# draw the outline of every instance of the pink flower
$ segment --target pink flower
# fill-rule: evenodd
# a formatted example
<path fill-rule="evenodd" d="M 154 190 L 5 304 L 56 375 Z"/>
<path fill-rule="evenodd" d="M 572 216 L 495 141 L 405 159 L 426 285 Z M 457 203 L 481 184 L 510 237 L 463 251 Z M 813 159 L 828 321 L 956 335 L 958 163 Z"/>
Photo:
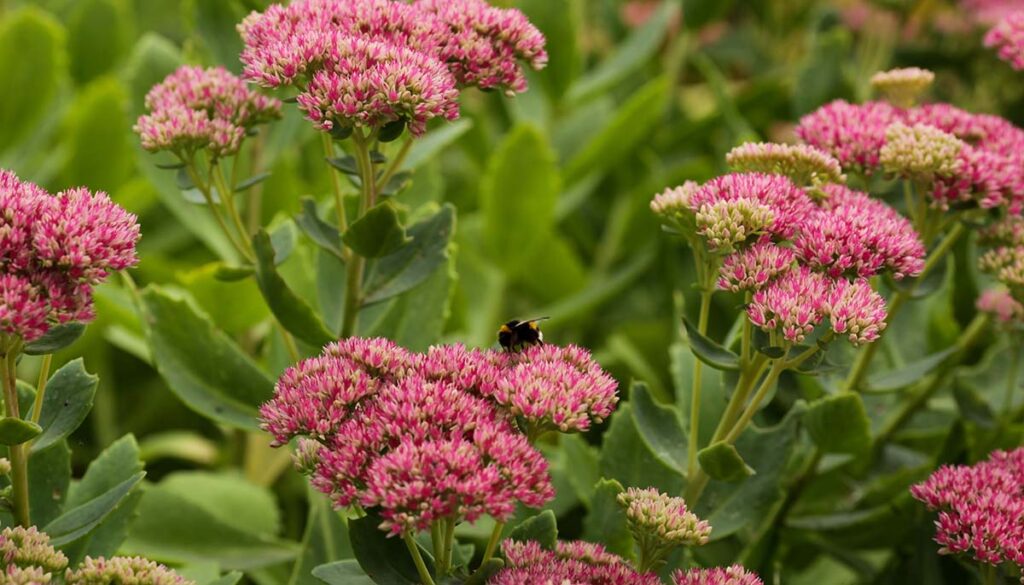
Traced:
<path fill-rule="evenodd" d="M 414 6 L 436 15 L 445 31 L 439 58 L 449 66 L 461 86 L 477 86 L 482 89 L 502 88 L 508 93 L 521 93 L 527 89 L 527 80 L 518 62 L 522 61 L 535 70 L 541 70 L 547 63 L 548 57 L 543 36 L 519 10 L 493 7 L 484 0 L 418 0 Z"/>
<path fill-rule="evenodd" d="M 879 168 L 879 154 L 885 142 L 886 131 L 891 124 L 902 119 L 903 112 L 887 102 L 872 102 L 856 105 L 838 99 L 801 118 L 795 133 L 806 143 L 833 155 L 845 169 L 871 174 Z"/>
<path fill-rule="evenodd" d="M 323 353 L 327 356 L 349 360 L 366 370 L 369 374 L 387 381 L 394 381 L 405 377 L 416 371 L 419 366 L 420 360 L 419 356 L 399 346 L 394 342 L 385 338 L 366 338 L 353 337 L 337 341 L 325 347 Z"/>
<path fill-rule="evenodd" d="M 673 573 L 672 577 L 674 585 L 763 585 L 762 581 L 756 574 L 749 572 L 740 565 L 733 565 L 729 567 L 719 567 L 707 569 L 701 569 L 697 568 L 686 571 L 679 570 Z"/>
<path fill-rule="evenodd" d="M 802 186 L 815 186 L 826 183 L 840 183 L 845 181 L 839 162 L 827 153 L 803 144 L 797 145 L 766 143 L 745 143 L 732 149 L 726 156 L 726 161 L 732 169 L 742 172 L 760 172 L 787 176 L 796 184 Z"/>
<path fill-rule="evenodd" d="M 886 327 L 887 311 L 886 301 L 863 279 L 858 279 L 852 282 L 840 279 L 835 282 L 824 309 L 825 315 L 830 318 L 832 328 L 835 333 L 847 336 L 851 343 L 855 345 L 875 341 Z"/>
<path fill-rule="evenodd" d="M 1005 15 L 993 28 L 989 30 L 984 39 L 985 46 L 996 49 L 1000 59 L 1008 63 L 1016 70 L 1024 70 L 1024 12 L 1020 11 Z"/>
<path fill-rule="evenodd" d="M 977 301 L 976 306 L 979 311 L 993 314 L 1002 324 L 1024 321 L 1024 305 L 1013 298 L 1009 291 L 1001 288 L 992 288 L 982 292 Z"/>
<path fill-rule="evenodd" d="M 996 451 L 989 455 L 989 459 L 971 466 L 944 466 L 935 471 L 926 481 L 910 488 L 913 497 L 925 503 L 930 510 L 939 510 L 935 541 L 941 545 L 940 554 L 970 554 L 977 562 L 995 565 L 1007 562 L 1024 568 L 1024 448 L 1009 452 Z"/>
<path fill-rule="evenodd" d="M 742 290 L 753 291 L 764 287 L 773 279 L 791 269 L 797 256 L 791 248 L 783 247 L 769 241 L 760 241 L 745 249 L 726 256 L 723 261 L 718 282 L 718 288 L 735 292 Z"/>
<path fill-rule="evenodd" d="M 722 218 L 722 229 L 709 222 L 698 228 L 698 232 L 739 234 L 746 238 L 763 231 L 779 239 L 788 239 L 796 232 L 804 216 L 814 210 L 814 205 L 804 190 L 796 186 L 787 177 L 757 173 L 732 173 L 712 179 L 691 194 L 689 198 L 689 204 L 699 217 L 701 213 L 711 213 Z M 723 215 L 713 211 L 720 204 L 726 204 L 728 212 Z M 747 207 L 736 207 L 742 203 Z M 732 235 L 733 243 L 738 243 Z M 698 226 L 702 225 L 698 218 Z"/>
<path fill-rule="evenodd" d="M 650 566 L 660 565 L 667 554 L 679 546 L 699 546 L 707 543 L 712 529 L 709 523 L 699 518 L 691 512 L 682 498 L 668 496 L 653 488 L 641 489 L 631 487 L 618 495 L 618 503 L 624 507 L 628 526 L 636 542 L 643 553 L 641 557 L 646 559 Z"/>
<path fill-rule="evenodd" d="M 788 341 L 798 343 L 802 342 L 806 334 L 810 333 L 824 318 L 827 307 L 827 296 L 832 287 L 832 281 L 828 277 L 812 271 L 805 265 L 784 274 L 762 289 L 755 292 L 746 312 L 752 323 L 766 331 L 778 331 Z"/>
<path fill-rule="evenodd" d="M 402 121 L 407 122 L 412 133 L 417 136 L 425 132 L 427 121 L 438 116 L 452 121 L 458 117 L 458 94 L 454 80 L 442 62 L 432 56 L 404 47 L 336 33 L 329 37 L 324 66 L 313 74 L 307 88 L 297 98 L 300 107 L 317 128 L 324 130 L 354 127 L 379 128 L 388 123 Z"/>
<path fill-rule="evenodd" d="M 0 278 L 0 332 L 13 336 L 17 336 L 27 342 L 34 341 L 43 335 L 49 327 L 47 320 L 49 312 L 48 304 L 38 288 L 25 278 L 12 274 L 2 274 Z"/>
<path fill-rule="evenodd" d="M 448 382 L 476 395 L 489 396 L 494 394 L 498 381 L 512 364 L 514 357 L 510 352 L 472 349 L 468 349 L 461 344 L 431 346 L 421 364 L 420 371 L 428 380 Z"/>
<path fill-rule="evenodd" d="M 584 431 L 590 428 L 592 422 L 600 422 L 610 416 L 617 402 L 617 382 L 599 367 L 587 351 L 577 346 L 560 347 L 552 345 L 531 346 L 520 354 L 518 362 L 499 379 L 491 397 L 499 404 L 508 408 L 513 414 L 526 420 L 535 430 Z"/>
<path fill-rule="evenodd" d="M 34 566 L 48 573 L 61 571 L 68 565 L 68 558 L 50 544 L 50 536 L 34 527 L 23 528 L 19 526 L 4 528 L 0 534 L 0 557 L 8 569 L 12 566 L 26 568 Z"/>
<path fill-rule="evenodd" d="M 609 553 L 598 545 L 576 541 L 567 543 L 559 542 L 555 551 L 544 550 L 536 541 L 520 542 L 506 540 L 502 546 L 508 566 L 487 582 L 491 585 L 563 585 L 567 583 L 583 585 L 660 585 L 661 581 L 655 573 L 641 574 L 632 569 L 624 560 Z"/>
<path fill-rule="evenodd" d="M 831 276 L 869 277 L 888 270 L 896 279 L 919 274 L 924 266 L 925 247 L 909 221 L 888 205 L 865 194 L 840 185 L 827 185 L 822 189 L 827 195 L 820 209 L 809 215 L 794 243 L 794 247 L 801 261 L 816 269 L 824 270 Z"/>
<path fill-rule="evenodd" d="M 64 580 L 67 585 L 97 585 L 105 583 L 160 585 L 195 585 L 196 582 L 186 578 L 165 566 L 141 557 L 128 557 L 94 558 L 87 556 L 75 570 L 67 569 Z"/>

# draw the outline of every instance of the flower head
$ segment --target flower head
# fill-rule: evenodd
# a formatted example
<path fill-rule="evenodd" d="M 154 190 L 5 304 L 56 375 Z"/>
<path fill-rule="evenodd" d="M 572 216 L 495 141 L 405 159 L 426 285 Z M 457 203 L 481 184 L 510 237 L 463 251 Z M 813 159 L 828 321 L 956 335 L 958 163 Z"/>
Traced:
<path fill-rule="evenodd" d="M 86 557 L 76 570 L 67 569 L 64 582 L 68 585 L 107 585 L 111 584 L 130 585 L 195 585 L 195 581 L 189 580 L 167 567 L 141 557 L 113 557 L 109 559 Z"/>
<path fill-rule="evenodd" d="M 748 316 L 752 323 L 768 332 L 777 331 L 788 341 L 798 343 L 821 322 L 827 309 L 827 297 L 832 287 L 832 280 L 822 274 L 814 272 L 805 265 L 785 273 L 773 281 L 767 286 L 755 292 L 747 309 Z"/>
<path fill-rule="evenodd" d="M 935 177 L 951 177 L 959 171 L 959 154 L 965 144 L 954 136 L 936 128 L 925 124 L 905 125 L 900 122 L 895 122 L 887 129 L 885 135 L 885 143 L 880 152 L 880 163 L 886 171 L 905 178 L 921 180 L 929 180 Z"/>
<path fill-rule="evenodd" d="M 887 307 L 885 299 L 873 289 L 865 279 L 859 279 L 852 282 L 840 279 L 835 282 L 824 309 L 824 314 L 830 318 L 832 328 L 835 333 L 847 336 L 852 344 L 857 345 L 877 340 L 881 332 L 886 327 Z"/>
<path fill-rule="evenodd" d="M 792 268 L 796 259 L 796 254 L 791 248 L 783 247 L 769 241 L 760 241 L 743 250 L 738 251 L 725 257 L 722 264 L 718 281 L 718 288 L 735 292 L 742 290 L 754 291 L 764 287 L 773 279 Z"/>
<path fill-rule="evenodd" d="M 35 527 L 24 528 L 20 527 L 6 527 L 0 533 L 0 557 L 8 568 L 12 565 L 24 569 L 35 567 L 46 573 L 58 572 L 64 569 L 68 563 L 67 557 L 51 545 L 49 536 L 45 533 L 41 532 Z"/>
<path fill-rule="evenodd" d="M 1018 216 L 1011 216 L 986 226 L 978 231 L 978 244 L 985 246 L 1009 246 L 1013 247 L 1024 246 L 1024 217 Z"/>
<path fill-rule="evenodd" d="M 661 585 L 658 576 L 653 573 L 637 573 L 624 560 L 604 550 L 601 546 L 579 541 L 559 542 L 555 551 L 543 549 L 539 543 L 532 541 L 520 542 L 506 539 L 502 546 L 508 565 L 487 583 L 491 585 L 563 585 L 567 583 L 575 585 Z"/>
<path fill-rule="evenodd" d="M 987 460 L 971 466 L 944 466 L 935 471 L 927 480 L 910 488 L 912 496 L 927 505 L 929 509 L 939 511 L 935 540 L 941 545 L 940 554 L 970 554 L 978 562 L 997 565 L 1007 561 L 1020 567 L 1024 566 L 1024 447 L 1010 452 L 994 451 Z"/>
<path fill-rule="evenodd" d="M 794 242 L 794 248 L 802 262 L 815 269 L 826 271 L 831 276 L 870 277 L 887 270 L 897 279 L 919 274 L 924 268 L 925 247 L 909 221 L 888 205 L 861 192 L 839 185 L 829 185 L 824 188 L 827 197 L 820 208 L 808 216 Z"/>
<path fill-rule="evenodd" d="M 206 69 L 190 66 L 182 66 L 149 91 L 145 101 L 149 113 L 140 117 L 134 128 L 140 137 L 144 148 L 152 152 L 169 151 L 183 158 L 205 149 L 216 158 L 233 155 L 237 152 L 247 131 L 257 125 L 280 117 L 280 101 L 262 95 L 249 89 L 244 82 L 221 67 Z"/>
<path fill-rule="evenodd" d="M 781 239 L 788 239 L 796 232 L 801 221 L 814 207 L 806 192 L 795 185 L 787 177 L 758 173 L 732 173 L 712 179 L 690 195 L 690 206 L 696 212 L 697 232 L 706 238 L 710 247 L 728 252 L 735 246 L 754 236 L 765 234 Z"/>
<path fill-rule="evenodd" d="M 732 149 L 726 156 L 726 161 L 733 170 L 741 172 L 757 172 L 782 175 L 791 179 L 795 184 L 803 186 L 815 186 L 826 183 L 841 183 L 845 181 L 839 162 L 830 155 L 808 145 L 793 145 L 769 143 L 746 143 Z"/>
<path fill-rule="evenodd" d="M 888 70 L 874 74 L 870 80 L 872 87 L 888 101 L 898 107 L 907 108 L 914 106 L 934 82 L 934 75 L 931 71 L 915 67 Z"/>
<path fill-rule="evenodd" d="M 676 187 L 669 188 L 655 196 L 651 202 L 650 207 L 654 213 L 670 218 L 677 217 L 683 215 L 693 215 L 694 211 L 690 202 L 693 195 L 701 186 L 693 181 L 686 181 L 684 184 Z"/>
<path fill-rule="evenodd" d="M 12 564 L 8 564 L 4 570 L 0 573 L 0 584 L 7 585 L 46 585 L 52 581 L 52 574 L 39 567 L 31 566 L 33 567 L 22 568 Z"/>
<path fill-rule="evenodd" d="M 1024 11 L 1018 11 L 1007 15 L 998 22 L 993 28 L 989 30 L 984 39 L 985 46 L 996 49 L 1000 59 L 1008 63 L 1016 70 L 1024 70 Z"/>
<path fill-rule="evenodd" d="M 626 518 L 635 540 L 642 545 L 647 544 L 668 550 L 678 546 L 697 546 L 707 543 L 711 530 L 711 526 L 691 512 L 682 498 L 668 496 L 653 488 L 643 489 L 630 488 L 618 495 L 618 501 L 625 509 Z"/>
<path fill-rule="evenodd" d="M 600 422 L 610 416 L 617 402 L 617 382 L 599 367 L 586 350 L 577 346 L 536 345 L 528 348 L 520 354 L 519 362 L 510 368 L 497 382 L 492 398 L 516 416 L 521 417 L 535 430 L 559 430 L 563 432 L 586 431 L 593 422 Z"/>
<path fill-rule="evenodd" d="M 0 332 L 8 335 L 21 337 L 25 341 L 31 342 L 42 336 L 49 327 L 50 307 L 41 291 L 27 279 L 13 274 L 0 275 Z"/>
<path fill-rule="evenodd" d="M 367 338 L 351 337 L 332 343 L 324 348 L 323 355 L 348 360 L 362 368 L 369 374 L 387 381 L 394 381 L 405 377 L 418 370 L 420 357 L 386 338 Z"/>
<path fill-rule="evenodd" d="M 524 92 L 527 87 L 527 81 L 519 63 L 524 62 L 534 70 L 541 70 L 548 62 L 544 36 L 519 10 L 497 8 L 482 0 L 419 0 L 413 5 L 424 11 L 435 15 L 445 31 L 439 57 L 452 71 L 460 85 L 487 89 L 498 88 L 510 93 Z"/>
<path fill-rule="evenodd" d="M 977 301 L 976 306 L 979 311 L 993 314 L 999 322 L 1004 324 L 1024 322 L 1024 305 L 1014 299 L 1008 290 L 1001 288 L 991 288 L 982 292 Z"/>
<path fill-rule="evenodd" d="M 858 106 L 839 99 L 830 103 L 801 118 L 795 132 L 804 142 L 835 157 L 845 169 L 870 174 L 879 167 L 879 154 L 886 141 L 886 131 L 892 123 L 900 120 L 904 114 L 897 108 L 886 102 L 867 102 Z"/>
<path fill-rule="evenodd" d="M 734 565 L 729 567 L 719 567 L 707 569 L 701 569 L 697 568 L 686 571 L 679 570 L 673 573 L 672 577 L 674 585 L 763 585 L 762 581 L 756 574 L 749 572 L 740 565 Z"/>

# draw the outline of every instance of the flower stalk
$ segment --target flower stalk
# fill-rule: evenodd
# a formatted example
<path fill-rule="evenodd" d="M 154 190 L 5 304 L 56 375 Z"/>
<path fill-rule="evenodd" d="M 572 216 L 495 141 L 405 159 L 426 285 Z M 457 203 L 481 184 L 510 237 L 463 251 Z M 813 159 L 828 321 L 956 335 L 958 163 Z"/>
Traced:
<path fill-rule="evenodd" d="M 26 528 L 31 526 L 30 514 L 27 454 L 24 443 L 9 446 L 11 465 L 12 502 L 15 521 L 21 526 Z M 0 378 L 2 378 L 6 417 L 20 419 L 19 404 L 17 390 L 16 370 L 17 358 L 20 352 L 19 343 L 14 343 L 7 346 L 7 353 L 0 358 Z"/>

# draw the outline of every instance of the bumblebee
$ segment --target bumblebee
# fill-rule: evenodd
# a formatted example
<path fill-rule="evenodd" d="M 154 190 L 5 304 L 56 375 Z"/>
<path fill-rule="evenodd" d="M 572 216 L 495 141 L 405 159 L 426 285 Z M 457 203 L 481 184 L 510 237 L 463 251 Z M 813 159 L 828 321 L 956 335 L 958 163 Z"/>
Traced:
<path fill-rule="evenodd" d="M 507 322 L 500 327 L 497 335 L 498 341 L 502 348 L 508 351 L 515 351 L 529 345 L 543 345 L 543 335 L 539 327 L 538 322 L 549 318 L 549 316 L 525 320 L 518 320 L 514 319 Z"/>

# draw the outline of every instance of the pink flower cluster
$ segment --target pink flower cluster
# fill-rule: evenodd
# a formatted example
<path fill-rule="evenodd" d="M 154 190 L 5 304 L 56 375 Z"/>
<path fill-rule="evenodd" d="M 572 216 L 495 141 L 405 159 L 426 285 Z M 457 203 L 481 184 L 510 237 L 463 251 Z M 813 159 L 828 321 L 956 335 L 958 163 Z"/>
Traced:
<path fill-rule="evenodd" d="M 985 46 L 996 49 L 999 58 L 1008 63 L 1016 70 L 1024 70 L 1024 11 L 1018 11 L 1006 15 L 992 28 L 988 32 L 984 39 Z"/>
<path fill-rule="evenodd" d="M 206 69 L 193 66 L 182 66 L 149 91 L 144 102 L 149 112 L 139 118 L 134 129 L 141 139 L 143 147 L 150 152 L 169 151 L 184 159 L 205 148 L 215 158 L 236 154 L 247 132 L 255 126 L 280 117 L 280 102 L 249 89 L 244 82 L 221 67 Z"/>
<path fill-rule="evenodd" d="M 433 347 L 425 354 L 412 353 L 387 340 L 350 338 L 326 347 L 322 355 L 304 361 L 285 372 L 277 383 L 274 398 L 260 408 L 265 429 L 274 435 L 276 446 L 302 436 L 296 458 L 299 469 L 312 475 L 312 483 L 340 506 L 357 505 L 380 510 L 384 528 L 393 534 L 429 528 L 435 520 L 450 518 L 471 521 L 485 514 L 504 520 L 512 515 L 516 501 L 537 508 L 554 496 L 544 459 L 528 440 L 543 430 L 581 431 L 611 415 L 617 400 L 616 384 L 581 347 L 533 346 L 519 353 L 471 350 L 459 345 Z"/>
<path fill-rule="evenodd" d="M 93 317 L 92 288 L 112 272 L 133 266 L 137 261 L 135 247 L 140 234 L 136 218 L 114 203 L 102 191 L 94 194 L 83 188 L 69 189 L 54 196 L 35 185 L 21 180 L 10 171 L 0 171 L 0 333 L 29 342 L 40 337 L 53 325 L 76 321 L 90 321 Z"/>
<path fill-rule="evenodd" d="M 797 186 L 788 177 L 759 173 L 731 173 L 712 179 L 693 192 L 689 199 L 689 205 L 697 215 L 698 234 L 708 238 L 710 247 L 715 248 L 737 245 L 763 234 L 779 239 L 788 239 L 795 234 L 802 219 L 814 210 L 814 204 L 803 189 Z"/>
<path fill-rule="evenodd" d="M 681 570 L 675 572 L 672 576 L 674 585 L 763 585 L 762 581 L 756 574 L 749 572 L 739 565 L 732 566 L 723 568 L 719 567 L 707 569 L 691 569 L 685 572 Z"/>
<path fill-rule="evenodd" d="M 975 305 L 978 311 L 993 314 L 1001 324 L 1017 323 L 1024 322 L 1024 305 L 1014 299 L 1010 292 L 1002 288 L 992 288 L 982 292 Z"/>
<path fill-rule="evenodd" d="M 1024 569 L 1024 447 L 1011 452 L 995 451 L 986 460 L 971 466 L 942 466 L 925 481 L 910 488 L 912 495 L 931 509 L 939 511 L 935 539 L 942 554 L 969 554 L 978 562 L 993 565 L 1008 563 Z"/>
<path fill-rule="evenodd" d="M 543 549 L 537 541 L 519 542 L 508 540 L 502 545 L 507 562 L 505 568 L 488 581 L 489 585 L 563 585 L 567 583 L 574 585 L 660 585 L 661 581 L 655 573 L 639 574 L 620 557 L 608 552 L 600 545 L 578 541 L 570 542 L 559 541 L 554 551 Z"/>
<path fill-rule="evenodd" d="M 115 583 L 121 584 L 154 585 L 196 585 L 195 581 L 186 578 L 168 567 L 141 557 L 129 557 L 93 558 L 87 556 L 75 570 L 68 569 L 64 577 L 65 585 L 107 585 Z"/>
<path fill-rule="evenodd" d="M 963 141 L 952 174 L 939 173 L 934 179 L 932 196 L 935 205 L 944 208 L 955 205 L 974 204 L 984 208 L 1007 207 L 1011 213 L 1019 213 L 1024 206 L 1024 131 L 998 116 L 970 113 L 947 104 L 930 104 L 904 109 L 885 102 L 868 102 L 857 105 L 840 100 L 829 103 L 801 119 L 796 131 L 803 141 L 836 157 L 845 169 L 871 174 L 881 170 L 880 155 L 887 143 L 887 131 L 895 124 L 933 128 Z"/>
<path fill-rule="evenodd" d="M 492 7 L 484 0 L 418 0 L 412 4 L 394 0 L 298 0 L 287 6 L 273 5 L 261 13 L 253 12 L 238 26 L 246 47 L 241 55 L 245 78 L 268 87 L 294 86 L 299 89 L 298 103 L 317 127 L 324 130 L 347 129 L 355 126 L 374 128 L 393 122 L 406 122 L 413 134 L 422 134 L 431 118 L 455 119 L 458 115 L 458 88 L 468 86 L 512 92 L 524 92 L 527 84 L 520 62 L 540 70 L 547 62 L 544 36 L 517 10 Z"/>

